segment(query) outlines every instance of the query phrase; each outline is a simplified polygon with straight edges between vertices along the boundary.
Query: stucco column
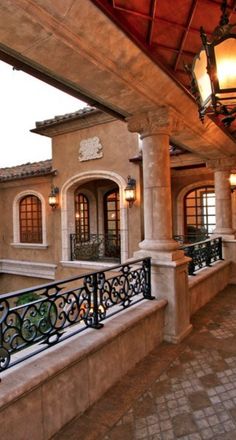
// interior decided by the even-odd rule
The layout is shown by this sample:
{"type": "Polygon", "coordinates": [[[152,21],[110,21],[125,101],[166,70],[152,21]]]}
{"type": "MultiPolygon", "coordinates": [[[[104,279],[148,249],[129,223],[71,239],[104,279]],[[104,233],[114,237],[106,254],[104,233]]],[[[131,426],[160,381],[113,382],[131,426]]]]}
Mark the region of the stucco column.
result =
{"type": "Polygon", "coordinates": [[[232,214],[231,197],[231,193],[229,180],[230,172],[223,170],[216,170],[214,174],[215,178],[215,183],[216,205],[216,224],[215,233],[222,234],[233,234],[234,232],[232,225],[232,214]]]}
{"type": "Polygon", "coordinates": [[[182,125],[173,109],[166,107],[160,107],[156,110],[138,114],[127,119],[128,129],[132,132],[138,132],[141,136],[142,142],[144,195],[144,218],[145,230],[144,240],[139,244],[140,250],[134,253],[134,258],[142,258],[148,256],[152,257],[152,294],[158,298],[166,298],[168,302],[165,319],[164,338],[172,342],[178,342],[186,336],[191,330],[190,319],[187,266],[189,260],[179,248],[178,243],[172,239],[171,187],[169,146],[171,133],[178,131],[182,125]]]}
{"type": "Polygon", "coordinates": [[[170,133],[173,128],[177,123],[165,106],[157,111],[140,114],[128,119],[128,127],[130,131],[137,132],[141,135],[142,143],[143,165],[144,201],[144,229],[145,237],[144,241],[140,243],[140,248],[144,249],[162,251],[171,251],[178,248],[178,243],[172,239],[172,224],[171,201],[170,154],[169,155],[170,133]]]}
{"type": "Polygon", "coordinates": [[[219,235],[226,239],[235,237],[235,232],[232,226],[232,209],[231,192],[230,183],[229,179],[232,166],[232,159],[219,159],[207,162],[208,167],[212,168],[214,172],[215,184],[216,222],[216,227],[213,233],[219,235]]]}

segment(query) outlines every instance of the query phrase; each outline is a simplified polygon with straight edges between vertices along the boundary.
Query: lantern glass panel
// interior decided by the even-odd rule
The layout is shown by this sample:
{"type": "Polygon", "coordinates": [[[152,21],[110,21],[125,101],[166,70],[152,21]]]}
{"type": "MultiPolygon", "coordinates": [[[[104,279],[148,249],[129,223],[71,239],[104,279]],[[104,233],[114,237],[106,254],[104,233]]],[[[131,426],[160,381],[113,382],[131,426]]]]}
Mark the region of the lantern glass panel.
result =
{"type": "Polygon", "coordinates": [[[236,38],[228,38],[215,46],[214,51],[215,49],[215,55],[217,74],[218,79],[219,83],[219,90],[226,89],[232,89],[232,88],[236,89],[236,38]]]}
{"type": "Polygon", "coordinates": [[[54,195],[49,195],[49,205],[54,206],[52,205],[56,205],[56,196],[54,195]]]}
{"type": "Polygon", "coordinates": [[[125,197],[126,201],[134,201],[135,199],[135,190],[133,189],[126,189],[125,192],[125,197]]]}
{"type": "Polygon", "coordinates": [[[211,95],[212,91],[211,90],[211,85],[210,81],[209,76],[206,69],[207,65],[207,61],[206,54],[204,49],[202,49],[199,54],[195,59],[195,63],[193,67],[193,72],[197,82],[199,91],[201,97],[202,105],[205,105],[209,99],[211,95]]]}

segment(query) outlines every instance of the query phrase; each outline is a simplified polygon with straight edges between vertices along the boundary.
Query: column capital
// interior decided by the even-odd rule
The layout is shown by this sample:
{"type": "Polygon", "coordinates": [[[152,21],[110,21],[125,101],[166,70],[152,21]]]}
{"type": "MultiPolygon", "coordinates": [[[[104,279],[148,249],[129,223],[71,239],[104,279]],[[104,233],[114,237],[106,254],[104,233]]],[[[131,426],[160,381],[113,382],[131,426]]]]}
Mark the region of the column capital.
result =
{"type": "Polygon", "coordinates": [[[235,168],[236,164],[236,156],[232,156],[230,157],[214,159],[211,159],[206,162],[208,168],[210,168],[214,171],[227,171],[231,172],[232,169],[235,168]]]}
{"type": "Polygon", "coordinates": [[[146,137],[158,134],[165,134],[170,135],[179,132],[183,127],[183,123],[174,109],[170,107],[165,106],[161,106],[154,110],[147,111],[145,112],[141,112],[130,117],[126,118],[128,125],[128,130],[131,132],[136,132],[140,134],[142,139],[146,137]]]}

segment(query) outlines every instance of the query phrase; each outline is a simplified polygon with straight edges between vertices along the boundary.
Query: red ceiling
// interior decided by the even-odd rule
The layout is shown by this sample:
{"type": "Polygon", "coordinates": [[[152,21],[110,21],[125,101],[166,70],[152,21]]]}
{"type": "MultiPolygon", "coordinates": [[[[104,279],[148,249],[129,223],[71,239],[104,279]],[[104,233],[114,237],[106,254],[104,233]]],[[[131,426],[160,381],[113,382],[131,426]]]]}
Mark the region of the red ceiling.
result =
{"type": "MultiPolygon", "coordinates": [[[[199,29],[203,26],[209,38],[215,28],[219,23],[221,12],[220,8],[222,0],[105,0],[91,0],[98,6],[144,50],[158,64],[165,68],[178,80],[189,89],[189,79],[184,69],[184,64],[192,62],[193,58],[200,48],[201,44],[199,29]]],[[[236,0],[230,0],[228,3],[228,9],[232,22],[236,14],[236,0]]]]}
{"type": "MultiPolygon", "coordinates": [[[[190,89],[190,81],[188,75],[184,69],[184,64],[191,64],[196,53],[200,50],[201,44],[199,29],[202,25],[209,39],[215,27],[219,24],[222,0],[91,0],[117,24],[148,56],[177,81],[188,90],[190,89]]],[[[236,0],[228,0],[228,10],[230,18],[230,22],[236,22],[236,0]]],[[[233,130],[236,130],[235,124],[233,130]]]]}

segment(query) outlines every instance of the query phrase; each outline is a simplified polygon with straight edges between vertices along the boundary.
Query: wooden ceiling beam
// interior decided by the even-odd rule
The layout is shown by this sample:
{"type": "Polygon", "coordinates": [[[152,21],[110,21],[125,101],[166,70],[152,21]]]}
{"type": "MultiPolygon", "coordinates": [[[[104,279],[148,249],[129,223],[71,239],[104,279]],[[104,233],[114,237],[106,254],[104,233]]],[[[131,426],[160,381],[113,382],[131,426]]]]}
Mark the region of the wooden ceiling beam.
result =
{"type": "MultiPolygon", "coordinates": [[[[155,43],[151,46],[154,48],[160,48],[168,51],[173,52],[178,54],[179,50],[178,48],[174,48],[170,46],[160,43],[155,43]]],[[[196,53],[194,52],[189,51],[185,50],[181,50],[183,51],[181,52],[187,56],[192,57],[196,55],[196,53]]]]}
{"type": "MultiPolygon", "coordinates": [[[[172,21],[173,20],[166,19],[163,17],[152,17],[151,15],[142,13],[137,11],[119,6],[116,5],[115,0],[112,0],[112,3],[113,9],[121,11],[126,13],[129,14],[143,18],[154,23],[153,24],[158,21],[161,22],[180,28],[184,30],[186,29],[186,25],[172,21]]],[[[199,28],[190,27],[188,32],[198,33],[199,35],[199,28]]],[[[212,35],[212,32],[206,31],[204,32],[208,35],[212,35]]],[[[207,1],[209,0],[205,0],[203,1],[207,1]]]]}
{"type": "Polygon", "coordinates": [[[156,11],[157,5],[157,0],[151,0],[150,11],[150,15],[152,18],[153,19],[149,22],[147,34],[147,43],[150,47],[151,46],[152,40],[153,31],[154,27],[154,23],[156,11]]]}
{"type": "Polygon", "coordinates": [[[176,71],[180,58],[181,57],[183,53],[183,49],[188,35],[189,30],[191,26],[192,21],[194,17],[195,12],[198,4],[198,0],[193,0],[192,3],[188,17],[186,25],[186,28],[183,36],[175,63],[173,68],[175,72],[176,71]]]}
{"type": "Polygon", "coordinates": [[[132,15],[147,19],[147,20],[152,21],[152,17],[148,14],[145,14],[141,12],[126,8],[116,5],[115,0],[112,0],[112,5],[115,10],[118,10],[132,15]]]}

